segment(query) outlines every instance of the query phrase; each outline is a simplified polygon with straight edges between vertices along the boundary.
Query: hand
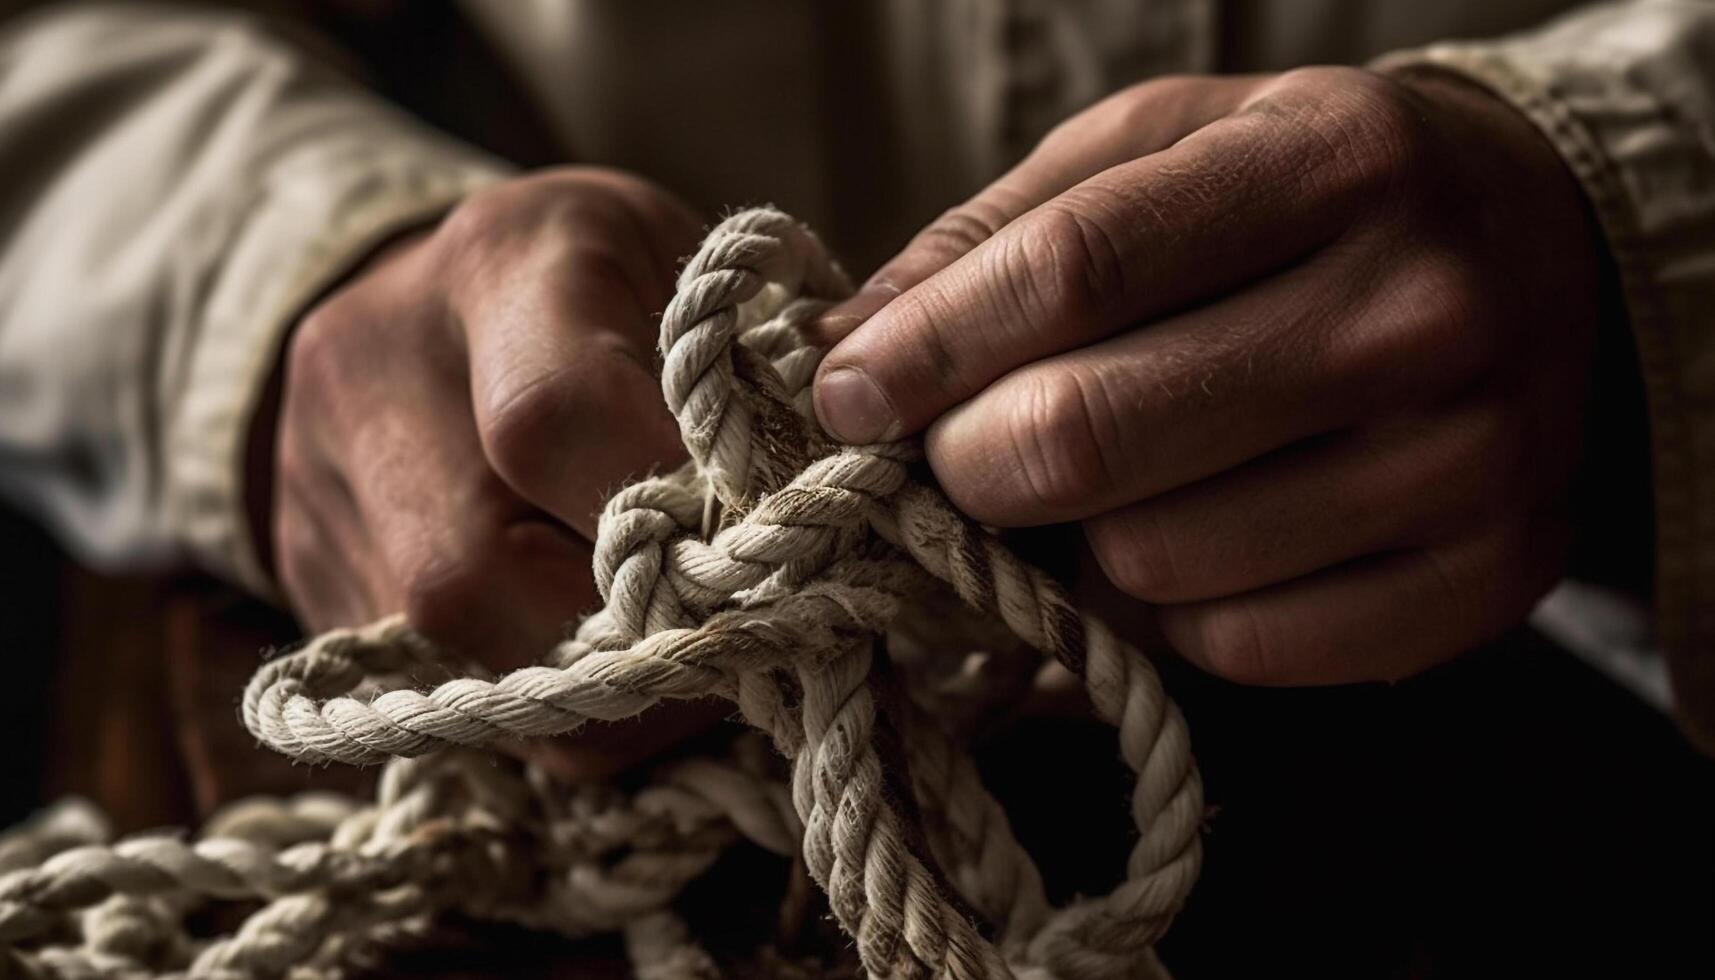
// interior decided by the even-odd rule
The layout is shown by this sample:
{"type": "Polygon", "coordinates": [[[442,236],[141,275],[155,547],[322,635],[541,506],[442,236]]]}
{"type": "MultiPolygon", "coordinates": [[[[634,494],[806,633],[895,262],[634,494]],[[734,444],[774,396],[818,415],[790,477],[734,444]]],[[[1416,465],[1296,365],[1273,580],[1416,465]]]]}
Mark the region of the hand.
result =
{"type": "MultiPolygon", "coordinates": [[[[682,460],[683,448],[652,371],[655,315],[670,298],[676,260],[694,246],[698,217],[664,191],[633,177],[590,169],[562,169],[510,181],[470,197],[436,228],[408,236],[376,257],[298,323],[286,351],[272,484],[272,532],[279,583],[302,623],[315,630],[364,622],[401,609],[418,630],[445,648],[500,671],[535,661],[578,615],[600,604],[591,579],[591,543],[603,497],[627,480],[682,460]]],[[[625,752],[581,734],[567,750],[540,757],[567,775],[594,776],[663,747],[687,727],[670,721],[625,732],[625,752]]]]}
{"type": "Polygon", "coordinates": [[[1155,619],[1170,645],[1210,671],[1245,683],[1296,684],[1398,679],[1456,655],[1516,623],[1561,572],[1570,534],[1565,501],[1577,460],[1595,324],[1601,246],[1574,180],[1531,124],[1482,90],[1444,75],[1389,77],[1351,68],[1314,68],[1269,77],[1165,79],[1130,89],[1064,123],[1015,169],[928,228],[822,325],[841,340],[822,363],[814,392],[819,418],[833,435],[855,443],[923,431],[930,464],[952,501],[977,520],[1005,527],[1079,521],[1102,570],[1128,596],[1159,604],[1155,619]]]}

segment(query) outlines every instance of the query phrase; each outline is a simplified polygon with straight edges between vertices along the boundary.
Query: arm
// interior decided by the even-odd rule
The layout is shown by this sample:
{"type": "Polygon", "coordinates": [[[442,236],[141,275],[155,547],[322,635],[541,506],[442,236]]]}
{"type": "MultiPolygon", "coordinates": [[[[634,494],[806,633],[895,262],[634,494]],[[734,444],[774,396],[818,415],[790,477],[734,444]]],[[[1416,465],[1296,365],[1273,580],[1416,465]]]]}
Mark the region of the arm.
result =
{"type": "MultiPolygon", "coordinates": [[[[1625,433],[1628,339],[1634,340],[1649,401],[1658,534],[1656,592],[1683,722],[1706,749],[1715,744],[1715,547],[1707,473],[1715,463],[1714,332],[1707,330],[1715,109],[1715,6],[1641,2],[1596,8],[1533,35],[1491,44],[1448,45],[1384,60],[1377,71],[1321,68],[1257,78],[1160,80],[1120,94],[1064,124],[1011,173],[928,229],[825,326],[844,338],[821,365],[817,411],[832,432],[860,440],[925,430],[930,460],[956,502],[994,524],[1080,520],[1096,556],[1119,589],[1148,602],[1168,641],[1187,657],[1236,680],[1288,684],[1395,678],[1451,658],[1514,623],[1566,568],[1590,474],[1616,466],[1598,434],[1625,433]],[[1614,266],[1624,305],[1603,303],[1614,266]]],[[[1599,520],[1647,527],[1638,507],[1599,520]]]]}
{"type": "MultiPolygon", "coordinates": [[[[682,451],[651,371],[654,314],[670,294],[674,262],[694,242],[699,219],[668,193],[630,175],[571,167],[511,178],[495,163],[420,126],[245,17],[144,7],[69,11],[18,24],[0,42],[0,395],[0,488],[40,514],[83,556],[110,563],[160,562],[182,554],[263,594],[274,590],[309,628],[354,625],[402,608],[421,631],[449,649],[499,668],[536,658],[594,598],[589,542],[604,493],[682,451]]],[[[694,711],[532,756],[566,775],[598,774],[662,746],[704,721],[694,711]]]]}
{"type": "Polygon", "coordinates": [[[0,491],[43,519],[84,559],[107,565],[191,560],[260,592],[269,590],[243,517],[245,436],[289,322],[385,239],[431,219],[503,171],[497,163],[419,126],[247,15],[165,8],[96,6],[56,9],[0,26],[0,310],[0,491]]]}

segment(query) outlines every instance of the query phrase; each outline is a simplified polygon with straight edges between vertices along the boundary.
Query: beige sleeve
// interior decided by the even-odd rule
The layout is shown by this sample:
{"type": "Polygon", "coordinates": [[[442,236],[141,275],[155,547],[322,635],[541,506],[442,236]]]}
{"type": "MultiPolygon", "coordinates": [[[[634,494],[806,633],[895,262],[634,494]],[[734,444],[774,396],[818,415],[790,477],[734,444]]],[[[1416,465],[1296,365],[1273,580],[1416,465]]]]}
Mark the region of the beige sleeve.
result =
{"type": "Polygon", "coordinates": [[[1667,654],[1678,714],[1688,734],[1707,751],[1715,752],[1715,313],[1715,88],[1715,4],[1688,0],[1642,0],[1591,7],[1529,34],[1482,43],[1445,43],[1384,58],[1379,67],[1435,66],[1471,78],[1514,104],[1546,133],[1585,188],[1616,262],[1646,391],[1652,445],[1656,536],[1656,601],[1660,642],[1667,654]]]}
{"type": "Polygon", "coordinates": [[[502,165],[415,123],[252,17],[236,13],[143,6],[52,8],[0,29],[0,494],[50,525],[76,554],[103,566],[157,566],[190,560],[265,595],[269,587],[246,532],[243,480],[247,429],[287,327],[304,307],[387,236],[439,214],[474,187],[504,174],[502,165]]]}

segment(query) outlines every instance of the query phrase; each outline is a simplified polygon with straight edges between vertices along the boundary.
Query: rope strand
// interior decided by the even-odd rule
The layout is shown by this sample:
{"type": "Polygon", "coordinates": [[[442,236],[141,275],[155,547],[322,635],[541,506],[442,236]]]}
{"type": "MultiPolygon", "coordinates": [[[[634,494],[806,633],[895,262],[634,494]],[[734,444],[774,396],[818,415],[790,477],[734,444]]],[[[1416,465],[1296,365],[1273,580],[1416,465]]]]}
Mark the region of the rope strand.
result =
{"type": "Polygon", "coordinates": [[[1201,787],[1183,720],[1145,657],[1075,608],[1059,584],[957,513],[937,490],[913,481],[916,444],[834,445],[815,426],[807,395],[819,356],[800,328],[851,288],[812,233],[777,210],[755,209],[728,217],[687,263],[661,323],[662,389],[693,461],[676,472],[627,487],[608,501],[599,523],[593,570],[604,604],[537,665],[492,680],[448,674],[438,652],[399,617],[325,635],[259,669],[242,696],[243,723],[263,744],[307,763],[386,764],[378,801],[365,807],[324,797],[246,802],[213,821],[200,841],[153,835],[104,845],[105,830],[86,811],[60,810],[1,844],[0,943],[26,976],[77,976],[113,972],[267,977],[347,971],[450,911],[575,935],[621,931],[639,977],[716,977],[718,965],[670,908],[681,890],[740,837],[776,853],[799,852],[871,977],[1104,979],[1162,974],[1151,949],[1183,902],[1200,868],[1201,787]],[[1096,716],[1116,729],[1120,755],[1135,777],[1130,809],[1139,836],[1113,893],[1051,908],[1037,870],[962,748],[906,698],[884,695],[873,641],[938,590],[951,593],[1083,679],[1096,716]],[[657,770],[640,790],[563,786],[479,752],[507,740],[571,733],[589,720],[632,717],[663,699],[722,696],[791,763],[783,781],[742,740],[729,758],[689,760],[657,770]],[[204,902],[239,899],[265,902],[233,935],[200,942],[183,933],[183,912],[204,902]],[[400,680],[434,671],[452,678],[424,691],[400,680]]]}

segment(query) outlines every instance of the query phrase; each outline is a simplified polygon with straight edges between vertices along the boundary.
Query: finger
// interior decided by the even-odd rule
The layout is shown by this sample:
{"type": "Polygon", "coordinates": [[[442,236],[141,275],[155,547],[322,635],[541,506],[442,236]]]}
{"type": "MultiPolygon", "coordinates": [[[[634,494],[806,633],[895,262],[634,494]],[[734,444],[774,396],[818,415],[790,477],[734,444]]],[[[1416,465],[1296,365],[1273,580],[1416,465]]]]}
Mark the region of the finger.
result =
{"type": "Polygon", "coordinates": [[[910,289],[989,238],[1014,219],[1078,183],[1120,163],[1163,150],[1185,136],[1234,110],[1259,81],[1255,76],[1179,77],[1156,79],[1117,93],[1059,125],[1022,161],[967,202],[945,212],[913,238],[907,247],[873,274],[857,294],[820,317],[811,332],[818,343],[830,347],[905,290],[910,289]]]}
{"type": "Polygon", "coordinates": [[[406,556],[399,606],[424,636],[500,672],[540,662],[554,644],[570,633],[579,617],[597,608],[601,602],[588,572],[593,556],[589,545],[557,522],[525,512],[507,514],[498,506],[465,517],[466,523],[437,539],[426,535],[422,547],[406,556]]]}
{"type": "Polygon", "coordinates": [[[1105,170],[1019,218],[951,264],[889,303],[832,350],[819,368],[814,398],[820,422],[834,436],[854,443],[896,438],[916,431],[1013,368],[1087,343],[1231,288],[1302,256],[1346,229],[1386,174],[1344,162],[1342,147],[1282,114],[1255,111],[1220,119],[1161,152],[1105,170]]]}
{"type": "MultiPolygon", "coordinates": [[[[366,480],[377,537],[386,540],[390,566],[395,567],[393,608],[404,608],[408,620],[435,644],[501,672],[538,662],[571,628],[577,617],[600,605],[591,576],[592,548],[560,524],[517,498],[486,468],[470,416],[448,410],[434,438],[413,445],[415,436],[394,434],[386,447],[365,450],[375,462],[366,480]],[[407,472],[384,457],[389,451],[412,458],[411,481],[427,492],[386,491],[382,475],[407,472]]],[[[622,722],[588,726],[565,738],[529,740],[506,747],[570,783],[603,779],[657,755],[718,722],[724,711],[707,704],[671,703],[622,722]]]]}
{"type": "Polygon", "coordinates": [[[600,605],[589,570],[592,556],[590,546],[558,523],[536,514],[520,501],[508,501],[503,487],[491,486],[486,489],[449,494],[444,506],[417,504],[372,509],[371,515],[391,572],[386,599],[388,608],[402,609],[415,628],[442,647],[500,672],[539,661],[581,615],[600,605]]]}
{"type": "Polygon", "coordinates": [[[1556,577],[1557,557],[1564,549],[1564,526],[1558,522],[1495,530],[1449,545],[1372,557],[1242,596],[1158,608],[1158,624],[1172,646],[1188,660],[1221,677],[1245,684],[1289,686],[1398,680],[1434,666],[1489,640],[1520,620],[1556,577]]]}
{"type": "Polygon", "coordinates": [[[371,547],[384,570],[377,600],[382,609],[401,609],[417,629],[442,646],[498,670],[537,660],[577,616],[597,603],[590,572],[591,548],[572,532],[512,493],[487,465],[456,366],[427,364],[402,358],[379,366],[387,382],[369,390],[386,392],[386,402],[340,405],[340,411],[352,420],[335,465],[345,475],[371,547]]]}
{"type": "Polygon", "coordinates": [[[1017,369],[938,419],[925,437],[930,463],[954,503],[977,520],[1006,527],[1083,519],[1202,479],[1294,442],[1346,428],[1416,399],[1437,398],[1465,382],[1464,357],[1423,357],[1450,334],[1439,321],[1446,303],[1411,301],[1407,287],[1373,282],[1356,273],[1342,253],[1329,252],[1229,298],[1132,332],[1017,369]]]}
{"type": "Polygon", "coordinates": [[[541,267],[523,266],[465,315],[471,362],[471,390],[480,437],[487,460],[516,493],[593,540],[601,502],[623,483],[663,466],[675,465],[685,457],[676,422],[666,408],[650,363],[648,335],[653,309],[644,304],[665,296],[665,285],[642,287],[637,278],[654,273],[630,267],[606,244],[592,244],[541,267]]]}
{"type": "Polygon", "coordinates": [[[352,442],[353,459],[348,460],[358,504],[391,574],[386,602],[403,611],[417,629],[442,646],[500,671],[540,659],[578,613],[594,607],[597,601],[589,569],[592,553],[588,544],[511,493],[487,465],[466,403],[431,391],[429,378],[415,384],[401,379],[400,410],[387,412],[352,442]]]}
{"type": "MultiPolygon", "coordinates": [[[[445,511],[437,518],[433,506],[389,508],[377,532],[391,542],[391,561],[396,564],[394,608],[403,608],[412,626],[439,646],[501,672],[536,663],[570,630],[577,617],[600,605],[590,574],[592,555],[589,545],[558,524],[515,500],[496,481],[467,492],[447,494],[445,511]]],[[[564,781],[581,782],[604,779],[658,755],[716,723],[725,712],[710,705],[673,702],[622,722],[593,724],[563,738],[528,740],[503,746],[564,781]]]]}
{"type": "Polygon", "coordinates": [[[1288,580],[1368,554],[1423,544],[1494,496],[1493,475],[1467,461],[1485,458],[1494,434],[1485,414],[1470,411],[1447,419],[1405,421],[1337,435],[1280,451],[1197,483],[1093,517],[1084,524],[1091,548],[1107,578],[1130,596],[1156,603],[1179,603],[1238,594],[1288,580]]]}
{"type": "MultiPolygon", "coordinates": [[[[432,411],[410,412],[413,425],[376,427],[391,433],[364,440],[356,452],[368,461],[358,477],[367,516],[392,572],[385,608],[402,608],[414,627],[438,646],[502,672],[537,662],[570,630],[577,617],[600,605],[590,573],[592,548],[568,529],[516,497],[486,468],[468,408],[456,398],[432,411]],[[435,418],[433,427],[420,424],[426,417],[435,418]]],[[[600,779],[650,758],[719,719],[706,708],[673,704],[629,721],[585,729],[565,738],[532,740],[506,747],[561,778],[576,781],[600,779]]]]}
{"type": "MultiPolygon", "coordinates": [[[[648,256],[653,265],[651,271],[631,266],[631,272],[647,285],[651,284],[664,291],[645,300],[652,312],[659,311],[671,297],[671,288],[681,262],[696,245],[704,225],[702,216],[660,185],[631,173],[602,167],[572,166],[562,170],[588,185],[606,188],[623,207],[609,209],[602,224],[627,256],[648,256]]],[[[645,340],[652,345],[655,339],[652,330],[645,340]]]]}

